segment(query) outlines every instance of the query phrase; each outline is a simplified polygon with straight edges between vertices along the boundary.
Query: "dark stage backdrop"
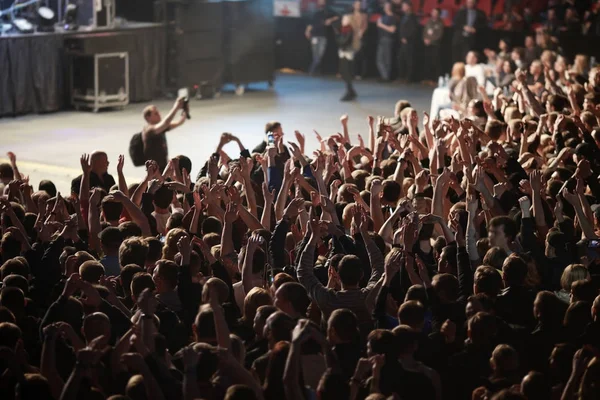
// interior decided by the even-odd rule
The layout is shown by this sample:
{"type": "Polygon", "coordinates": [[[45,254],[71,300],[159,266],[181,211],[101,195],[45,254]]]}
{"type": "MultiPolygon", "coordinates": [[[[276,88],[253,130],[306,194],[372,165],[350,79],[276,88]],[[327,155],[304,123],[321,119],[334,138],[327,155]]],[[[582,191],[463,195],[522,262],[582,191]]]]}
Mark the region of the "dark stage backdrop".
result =
{"type": "MultiPolygon", "coordinates": [[[[68,63],[63,46],[65,38],[73,34],[81,35],[83,32],[63,33],[57,32],[0,37],[0,102],[0,116],[20,115],[34,112],[41,113],[57,111],[69,107],[68,86],[68,63]]],[[[120,48],[124,47],[129,53],[130,102],[148,101],[160,94],[164,86],[164,65],[163,61],[165,53],[164,36],[164,28],[158,24],[133,23],[123,28],[112,30],[102,30],[86,33],[91,35],[102,32],[117,32],[120,48]]]]}

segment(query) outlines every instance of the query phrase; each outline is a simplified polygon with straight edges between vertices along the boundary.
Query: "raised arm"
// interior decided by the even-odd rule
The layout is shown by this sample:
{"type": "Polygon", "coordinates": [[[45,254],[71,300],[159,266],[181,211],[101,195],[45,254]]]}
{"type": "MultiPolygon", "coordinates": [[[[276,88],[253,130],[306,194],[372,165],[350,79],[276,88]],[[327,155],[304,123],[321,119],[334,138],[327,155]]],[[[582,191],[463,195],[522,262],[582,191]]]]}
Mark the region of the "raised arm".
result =
{"type": "Polygon", "coordinates": [[[61,393],[63,389],[64,383],[56,368],[56,353],[55,349],[56,345],[56,340],[59,333],[57,325],[51,324],[43,329],[44,336],[41,359],[40,372],[48,381],[52,395],[56,399],[60,398],[61,393]]]}
{"type": "Polygon", "coordinates": [[[13,174],[15,180],[19,180],[21,179],[21,175],[19,170],[17,166],[16,157],[15,153],[11,152],[8,152],[7,155],[9,159],[13,174]]]}
{"type": "Polygon", "coordinates": [[[127,196],[129,196],[128,186],[127,185],[125,177],[123,173],[124,161],[125,160],[124,155],[119,155],[117,166],[118,180],[118,189],[122,192],[127,196]]]}
{"type": "Polygon", "coordinates": [[[264,202],[263,210],[261,218],[261,225],[267,230],[271,231],[271,218],[273,206],[273,202],[275,194],[275,191],[270,191],[268,186],[266,182],[263,182],[262,187],[264,202]]]}
{"type": "Polygon", "coordinates": [[[90,248],[100,252],[100,245],[99,241],[98,236],[101,231],[100,215],[100,211],[101,191],[96,188],[92,193],[89,200],[88,221],[89,233],[90,231],[89,240],[89,244],[90,248]]]}
{"type": "Polygon", "coordinates": [[[158,124],[149,126],[146,131],[150,134],[160,134],[164,132],[171,127],[171,123],[175,116],[178,110],[182,109],[184,102],[184,98],[178,98],[169,112],[158,124]]]}
{"type": "Polygon", "coordinates": [[[151,231],[149,222],[142,210],[131,201],[123,192],[119,191],[114,191],[109,194],[114,198],[115,201],[122,203],[124,208],[135,223],[141,228],[143,236],[151,236],[151,231]]]}
{"type": "Polygon", "coordinates": [[[243,288],[245,293],[249,293],[254,287],[252,280],[252,267],[255,251],[263,244],[264,240],[261,236],[257,234],[253,234],[248,240],[245,257],[243,262],[242,271],[242,282],[243,288]]]}
{"type": "MultiPolygon", "coordinates": [[[[209,284],[208,288],[209,292],[209,303],[213,311],[214,320],[217,339],[217,343],[220,348],[226,349],[230,352],[232,351],[231,344],[230,333],[222,306],[220,303],[219,292],[214,284],[209,284]]],[[[211,278],[215,280],[219,278],[211,278]]]]}

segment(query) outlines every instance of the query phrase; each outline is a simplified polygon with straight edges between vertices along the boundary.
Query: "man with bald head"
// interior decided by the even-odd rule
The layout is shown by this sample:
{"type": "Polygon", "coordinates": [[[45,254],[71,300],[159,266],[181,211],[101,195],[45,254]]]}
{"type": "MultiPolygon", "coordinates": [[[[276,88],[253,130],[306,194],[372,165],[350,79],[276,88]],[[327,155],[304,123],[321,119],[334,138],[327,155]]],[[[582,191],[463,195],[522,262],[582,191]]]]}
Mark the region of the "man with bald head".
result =
{"type": "MultiPolygon", "coordinates": [[[[91,154],[90,159],[91,168],[90,177],[90,190],[96,187],[104,189],[108,193],[111,187],[116,184],[114,178],[108,172],[109,161],[106,153],[102,151],[96,151],[91,154]]],[[[80,175],[74,179],[71,184],[71,192],[74,193],[79,194],[82,175],[80,175]]]]}

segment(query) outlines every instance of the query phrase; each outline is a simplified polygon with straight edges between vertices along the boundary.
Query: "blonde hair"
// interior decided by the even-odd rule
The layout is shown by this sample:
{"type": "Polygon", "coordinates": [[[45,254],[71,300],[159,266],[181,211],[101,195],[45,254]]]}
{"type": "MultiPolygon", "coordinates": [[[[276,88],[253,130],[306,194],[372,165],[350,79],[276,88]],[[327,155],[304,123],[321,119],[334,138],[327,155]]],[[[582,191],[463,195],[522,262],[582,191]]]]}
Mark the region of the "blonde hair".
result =
{"type": "Polygon", "coordinates": [[[454,63],[452,69],[451,74],[451,78],[459,80],[465,77],[466,72],[465,67],[465,63],[463,62],[458,62],[454,63]]]}
{"type": "Polygon", "coordinates": [[[572,264],[567,266],[563,272],[560,281],[561,286],[565,291],[570,292],[572,283],[576,281],[589,279],[590,277],[588,269],[582,264],[572,264]]]}
{"type": "Polygon", "coordinates": [[[175,257],[178,252],[178,248],[177,243],[181,237],[189,235],[184,229],[178,228],[174,228],[167,233],[165,240],[165,244],[163,247],[162,255],[162,259],[174,261],[175,257]]]}
{"type": "Polygon", "coordinates": [[[242,320],[246,323],[253,323],[257,310],[261,306],[268,305],[272,305],[272,299],[270,294],[268,290],[258,287],[254,287],[246,296],[244,300],[242,320]]]}

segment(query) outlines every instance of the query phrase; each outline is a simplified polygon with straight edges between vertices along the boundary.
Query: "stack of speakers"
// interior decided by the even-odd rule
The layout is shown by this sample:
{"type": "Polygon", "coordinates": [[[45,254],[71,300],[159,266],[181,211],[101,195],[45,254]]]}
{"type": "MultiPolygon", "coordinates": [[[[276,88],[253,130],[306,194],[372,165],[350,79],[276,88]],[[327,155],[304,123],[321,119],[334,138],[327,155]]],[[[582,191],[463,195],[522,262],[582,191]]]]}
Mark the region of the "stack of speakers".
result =
{"type": "Polygon", "coordinates": [[[213,1],[199,0],[158,0],[155,13],[158,20],[166,23],[167,58],[166,62],[167,78],[167,87],[172,90],[181,87],[211,87],[218,92],[223,84],[228,83],[239,85],[262,81],[271,82],[274,78],[274,21],[272,0],[213,1]]]}

